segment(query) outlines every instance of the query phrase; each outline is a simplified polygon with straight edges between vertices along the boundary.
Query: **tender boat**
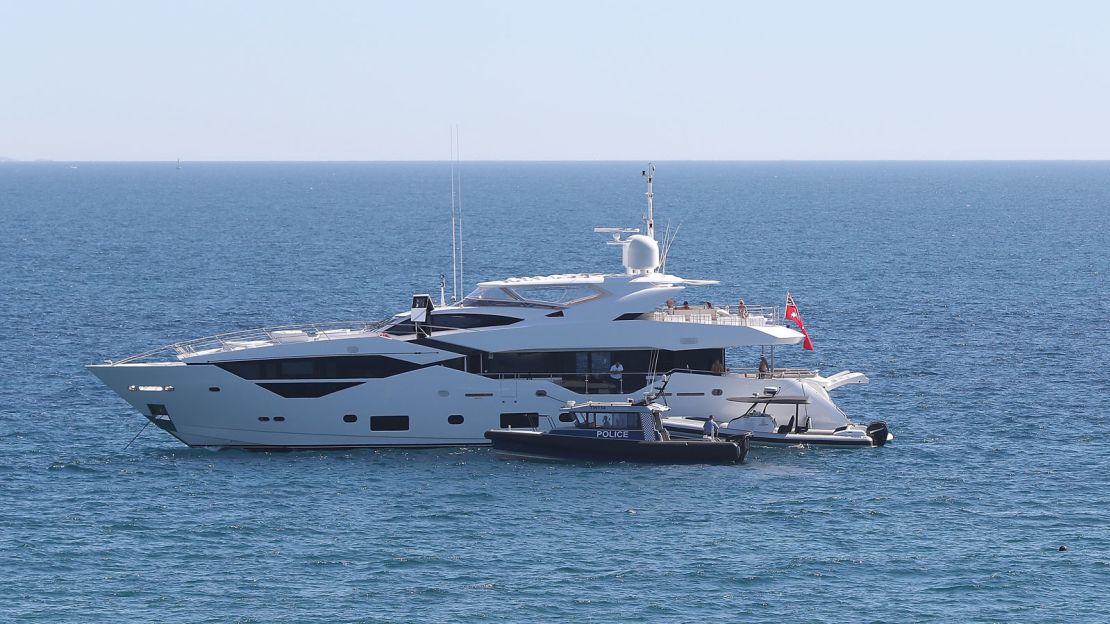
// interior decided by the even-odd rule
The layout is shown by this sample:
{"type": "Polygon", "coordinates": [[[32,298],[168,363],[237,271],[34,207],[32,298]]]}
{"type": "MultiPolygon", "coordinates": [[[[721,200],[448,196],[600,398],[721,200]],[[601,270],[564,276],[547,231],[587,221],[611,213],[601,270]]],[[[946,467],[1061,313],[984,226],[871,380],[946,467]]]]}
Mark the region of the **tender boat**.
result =
{"type": "MultiPolygon", "coordinates": [[[[728,397],[729,401],[748,405],[747,410],[741,415],[720,423],[718,436],[722,439],[750,439],[750,444],[758,446],[785,446],[804,445],[838,447],[880,447],[895,438],[884,421],[875,421],[867,425],[849,422],[832,428],[815,426],[813,418],[805,415],[801,410],[812,403],[808,396],[783,396],[776,393],[774,388],[769,388],[768,393],[762,396],[742,397],[728,397]],[[780,409],[777,416],[768,410],[773,406],[792,408],[790,416],[783,419],[784,410],[780,409]]],[[[700,437],[707,418],[669,417],[662,420],[663,426],[673,437],[689,439],[700,437]]]]}
{"type": "Polygon", "coordinates": [[[605,402],[569,403],[559,415],[560,426],[551,426],[547,431],[520,429],[494,429],[484,433],[497,452],[505,455],[554,459],[645,462],[658,463],[742,463],[749,448],[748,435],[732,435],[728,441],[707,439],[685,440],[672,440],[661,425],[660,414],[667,407],[645,401],[635,404],[624,402],[605,402]]]}

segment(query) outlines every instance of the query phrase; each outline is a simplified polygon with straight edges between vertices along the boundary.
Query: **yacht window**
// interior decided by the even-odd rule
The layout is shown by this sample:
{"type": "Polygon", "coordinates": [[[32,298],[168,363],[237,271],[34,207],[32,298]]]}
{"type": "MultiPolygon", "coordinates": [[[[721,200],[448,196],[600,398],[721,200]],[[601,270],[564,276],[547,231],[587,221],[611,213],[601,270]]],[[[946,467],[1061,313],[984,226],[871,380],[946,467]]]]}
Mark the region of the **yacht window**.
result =
{"type": "Polygon", "coordinates": [[[466,296],[463,301],[463,305],[480,305],[484,302],[494,301],[507,302],[514,301],[514,297],[508,294],[504,289],[496,287],[490,288],[479,287],[466,296]]]}
{"type": "MultiPolygon", "coordinates": [[[[513,317],[489,314],[432,314],[429,323],[433,331],[440,329],[471,329],[509,325],[519,322],[523,319],[513,317]]],[[[386,333],[399,336],[415,334],[415,326],[411,320],[405,320],[385,329],[386,333]]]]}
{"type": "Polygon", "coordinates": [[[464,421],[463,415],[457,414],[453,414],[448,417],[448,423],[454,425],[462,424],[464,421]]]}
{"type": "Polygon", "coordinates": [[[539,417],[539,413],[502,413],[500,416],[500,428],[534,428],[538,426],[539,417]]]}
{"type": "Polygon", "coordinates": [[[276,394],[285,398],[318,398],[352,387],[360,385],[365,382],[301,382],[299,383],[258,383],[257,385],[276,394]]]}
{"type": "Polygon", "coordinates": [[[370,429],[373,431],[405,431],[409,430],[409,416],[373,416],[370,419],[370,429]]]}
{"type": "Polygon", "coordinates": [[[504,289],[516,297],[525,301],[549,304],[572,305],[602,296],[602,291],[592,285],[586,284],[554,285],[540,285],[517,285],[504,289]]]}
{"type": "Polygon", "coordinates": [[[215,365],[242,378],[255,380],[270,379],[341,379],[364,378],[383,378],[422,368],[421,365],[385,356],[370,355],[366,356],[346,356],[318,357],[222,362],[215,365]]]}
{"type": "Polygon", "coordinates": [[[314,370],[314,361],[307,359],[290,359],[276,361],[278,369],[278,373],[274,378],[289,379],[299,379],[312,378],[314,370]]]}
{"type": "Polygon", "coordinates": [[[347,423],[352,423],[357,422],[357,415],[352,414],[348,414],[343,416],[343,421],[347,423]]]}

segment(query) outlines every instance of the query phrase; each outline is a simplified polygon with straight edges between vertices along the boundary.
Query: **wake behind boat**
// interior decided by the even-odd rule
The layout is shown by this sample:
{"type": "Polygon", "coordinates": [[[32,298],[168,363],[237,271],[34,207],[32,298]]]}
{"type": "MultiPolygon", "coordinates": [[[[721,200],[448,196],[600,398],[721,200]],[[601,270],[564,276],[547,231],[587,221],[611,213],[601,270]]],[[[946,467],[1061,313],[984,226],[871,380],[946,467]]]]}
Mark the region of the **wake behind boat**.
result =
{"type": "Polygon", "coordinates": [[[490,429],[485,435],[498,453],[506,455],[554,459],[646,462],[655,463],[742,463],[749,447],[747,436],[731,436],[728,441],[708,440],[672,440],[660,423],[660,414],[667,407],[644,400],[637,405],[626,402],[590,402],[583,404],[569,403],[559,415],[559,422],[571,424],[564,426],[551,425],[547,430],[490,429]]]}

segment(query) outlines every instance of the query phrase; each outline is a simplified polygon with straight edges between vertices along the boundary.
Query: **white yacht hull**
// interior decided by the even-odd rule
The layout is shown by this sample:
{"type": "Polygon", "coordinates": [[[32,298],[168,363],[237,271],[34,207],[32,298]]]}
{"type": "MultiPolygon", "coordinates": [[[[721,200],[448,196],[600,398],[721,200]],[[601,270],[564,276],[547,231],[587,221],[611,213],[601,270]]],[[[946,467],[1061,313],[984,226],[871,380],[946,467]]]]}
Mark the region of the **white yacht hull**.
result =
{"type": "MultiPolygon", "coordinates": [[[[173,363],[94,365],[88,369],[147,418],[185,444],[193,447],[297,448],[424,447],[489,445],[484,432],[504,426],[503,414],[535,414],[539,430],[554,428],[565,401],[610,400],[641,396],[648,388],[628,389],[625,395],[579,394],[551,380],[489,377],[440,366],[430,366],[382,379],[362,379],[358,385],[315,398],[285,398],[216,366],[173,363]],[[371,423],[378,417],[407,416],[407,429],[398,431],[373,431],[371,423]]],[[[738,375],[673,373],[662,398],[677,416],[713,416],[721,421],[738,416],[744,407],[725,397],[759,392],[769,381],[738,375]]],[[[811,385],[806,380],[776,379],[774,385],[800,392],[811,385]]],[[[832,417],[840,413],[830,401],[808,406],[814,414],[823,409],[832,417]]],[[[828,395],[813,387],[810,393],[828,395]]]]}

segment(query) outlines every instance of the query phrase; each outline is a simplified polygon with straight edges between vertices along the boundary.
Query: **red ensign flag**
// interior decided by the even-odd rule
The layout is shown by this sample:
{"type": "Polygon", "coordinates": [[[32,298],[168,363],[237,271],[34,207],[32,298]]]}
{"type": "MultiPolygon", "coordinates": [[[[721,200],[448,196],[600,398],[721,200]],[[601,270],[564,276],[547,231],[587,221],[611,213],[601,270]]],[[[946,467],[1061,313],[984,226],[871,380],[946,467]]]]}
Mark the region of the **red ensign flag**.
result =
{"type": "Polygon", "coordinates": [[[791,294],[788,291],[786,299],[785,319],[795,322],[804,337],[803,348],[807,350],[814,350],[812,342],[806,330],[801,316],[791,294]]]}

